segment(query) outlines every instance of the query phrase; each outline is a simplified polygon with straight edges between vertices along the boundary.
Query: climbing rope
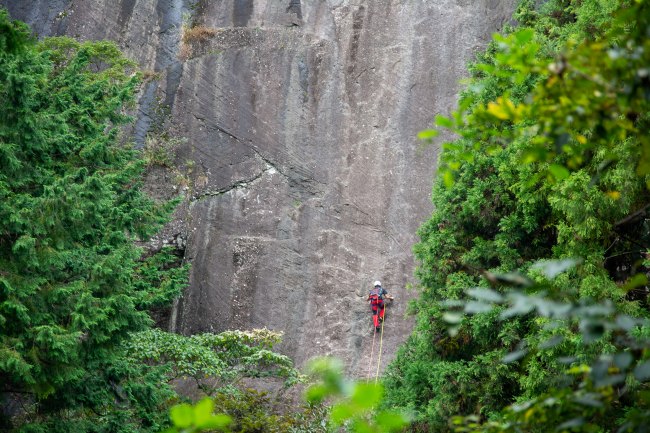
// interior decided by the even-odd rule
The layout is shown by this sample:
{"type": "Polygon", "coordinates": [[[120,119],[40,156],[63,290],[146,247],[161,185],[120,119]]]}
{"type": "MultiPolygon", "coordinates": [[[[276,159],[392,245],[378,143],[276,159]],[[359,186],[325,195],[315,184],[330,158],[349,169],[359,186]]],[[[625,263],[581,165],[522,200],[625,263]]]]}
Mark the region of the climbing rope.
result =
{"type": "Polygon", "coordinates": [[[375,343],[376,331],[374,331],[373,334],[373,339],[372,343],[371,356],[369,364],[368,377],[367,376],[368,381],[370,380],[372,373],[373,366],[374,348],[375,343]]]}
{"type": "MultiPolygon", "coordinates": [[[[375,385],[377,382],[378,378],[381,359],[383,340],[384,319],[383,321],[382,319],[381,324],[380,340],[377,367],[375,379],[375,385]]],[[[383,305],[384,315],[385,317],[385,309],[386,305],[383,305]]],[[[373,337],[373,341],[374,343],[374,339],[373,337]]]]}
{"type": "MultiPolygon", "coordinates": [[[[375,385],[378,380],[379,371],[381,363],[381,358],[383,343],[383,338],[384,320],[381,315],[381,311],[378,309],[377,313],[381,321],[380,338],[379,351],[376,370],[375,379],[375,385]]],[[[370,380],[373,366],[374,350],[376,335],[376,328],[373,333],[373,338],[371,352],[371,356],[369,364],[368,380],[370,380]]],[[[385,317],[385,311],[386,305],[384,304],[382,309],[385,317]]],[[[373,326],[374,329],[374,323],[373,326]]]]}

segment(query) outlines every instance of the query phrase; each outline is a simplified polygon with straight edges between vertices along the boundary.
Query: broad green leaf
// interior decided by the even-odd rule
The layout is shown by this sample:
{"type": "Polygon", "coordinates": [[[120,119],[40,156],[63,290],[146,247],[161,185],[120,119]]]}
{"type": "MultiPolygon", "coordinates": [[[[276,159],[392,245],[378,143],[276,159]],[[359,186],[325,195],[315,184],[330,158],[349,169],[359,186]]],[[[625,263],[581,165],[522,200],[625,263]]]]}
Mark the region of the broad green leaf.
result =
{"type": "Polygon", "coordinates": [[[598,387],[605,387],[623,384],[625,382],[626,376],[625,374],[608,374],[600,379],[593,384],[598,387]]]}
{"type": "Polygon", "coordinates": [[[526,276],[518,272],[510,272],[512,273],[498,274],[494,274],[486,273],[486,277],[494,279],[492,280],[509,285],[516,286],[524,288],[533,286],[535,282],[526,276]]]}
{"type": "Polygon", "coordinates": [[[429,140],[434,138],[438,136],[439,134],[438,130],[432,129],[425,129],[427,130],[420,131],[417,135],[418,138],[422,140],[429,140]]]}
{"type": "Polygon", "coordinates": [[[453,174],[450,170],[446,170],[442,172],[443,180],[443,181],[446,188],[450,188],[453,187],[455,181],[454,178],[453,174]]]}
{"type": "Polygon", "coordinates": [[[464,309],[465,313],[472,314],[483,313],[491,311],[494,307],[490,304],[487,304],[483,302],[475,301],[468,301],[465,305],[464,309]]]}
{"type": "Polygon", "coordinates": [[[541,270],[546,277],[550,279],[554,279],[558,275],[574,267],[581,262],[580,260],[574,259],[564,259],[560,260],[551,260],[539,261],[534,264],[531,268],[541,270]]]}
{"type": "Polygon", "coordinates": [[[527,355],[528,351],[528,349],[521,349],[523,350],[518,350],[507,354],[502,358],[502,362],[505,363],[510,363],[518,360],[522,358],[527,355]]]}
{"type": "Polygon", "coordinates": [[[399,412],[395,411],[379,411],[376,416],[376,421],[379,426],[387,431],[399,431],[409,424],[409,419],[403,414],[399,412]]]}
{"type": "Polygon", "coordinates": [[[361,411],[355,408],[349,404],[345,402],[337,404],[332,407],[330,414],[330,420],[337,425],[343,424],[346,421],[352,418],[353,416],[361,414],[361,411]]]}
{"type": "Polygon", "coordinates": [[[556,335],[538,345],[542,349],[547,349],[555,347],[560,344],[564,341],[564,336],[560,335],[556,335]]]}
{"type": "Polygon", "coordinates": [[[329,395],[330,395],[329,388],[323,384],[317,384],[311,386],[307,389],[305,397],[308,402],[314,403],[318,403],[322,401],[329,395]]]}
{"type": "Polygon", "coordinates": [[[194,421],[197,426],[201,426],[205,422],[212,417],[214,408],[214,404],[211,398],[204,398],[194,406],[194,421]]]}
{"type": "Polygon", "coordinates": [[[448,312],[444,312],[442,316],[443,320],[448,323],[453,325],[454,324],[458,324],[462,321],[463,317],[464,316],[460,313],[448,312]]]}
{"type": "Polygon", "coordinates": [[[608,375],[609,371],[609,363],[605,360],[600,360],[592,364],[590,374],[592,378],[596,381],[600,381],[608,375]]]}
{"type": "Polygon", "coordinates": [[[627,315],[617,315],[616,318],[616,325],[617,325],[622,329],[626,331],[628,331],[632,329],[637,326],[637,321],[633,318],[627,315]]]}
{"type": "Polygon", "coordinates": [[[441,301],[440,305],[447,309],[450,309],[462,307],[465,305],[465,301],[456,299],[444,299],[446,300],[441,301]]]}
{"type": "Polygon", "coordinates": [[[225,414],[216,414],[218,415],[213,415],[209,418],[205,420],[200,424],[197,424],[197,427],[205,429],[226,429],[232,422],[232,418],[225,414]]]}
{"type": "Polygon", "coordinates": [[[570,140],[571,136],[567,133],[566,132],[560,134],[556,136],[555,140],[555,144],[556,152],[559,154],[563,153],[565,149],[565,147],[570,140]]]}
{"type": "Polygon", "coordinates": [[[530,300],[534,305],[537,310],[538,314],[543,317],[566,318],[570,314],[574,307],[570,304],[565,304],[559,303],[542,298],[538,297],[531,297],[530,300]]]}
{"type": "Polygon", "coordinates": [[[641,157],[638,162],[636,169],[636,174],[639,176],[645,176],[650,174],[650,138],[646,135],[642,135],[640,140],[641,142],[641,157]]]}
{"type": "Polygon", "coordinates": [[[476,287],[476,288],[467,289],[466,292],[468,295],[480,300],[488,302],[497,303],[501,303],[503,300],[503,296],[494,290],[487,288],[476,287]]]}
{"type": "Polygon", "coordinates": [[[629,291],[638,287],[648,285],[648,279],[645,273],[637,273],[628,280],[623,287],[623,290],[629,291]]]}
{"type": "Polygon", "coordinates": [[[175,426],[181,428],[186,428],[192,426],[194,422],[194,410],[191,405],[185,403],[178,405],[171,408],[170,413],[171,418],[175,426]]]}
{"type": "Polygon", "coordinates": [[[351,426],[351,431],[354,433],[376,433],[376,428],[373,427],[375,426],[371,426],[368,422],[363,419],[355,418],[352,423],[351,426]]]}
{"type": "Polygon", "coordinates": [[[530,28],[525,28],[525,29],[518,31],[514,35],[519,45],[524,45],[531,41],[534,36],[534,30],[530,28]]]}
{"type": "Polygon", "coordinates": [[[436,115],[435,120],[436,125],[441,126],[439,127],[449,128],[449,129],[453,128],[454,124],[452,120],[444,116],[440,115],[436,115]]]}
{"type": "Polygon", "coordinates": [[[493,116],[501,120],[506,120],[510,118],[510,112],[507,105],[503,105],[501,99],[496,102],[489,102],[487,106],[487,112],[493,116]]]}
{"type": "Polygon", "coordinates": [[[634,376],[640,381],[647,381],[650,377],[650,361],[645,361],[640,363],[635,367],[634,372],[634,376]]]}
{"type": "Polygon", "coordinates": [[[501,319],[507,319],[515,316],[519,316],[527,314],[534,310],[534,305],[530,302],[522,301],[514,304],[510,307],[503,311],[500,315],[501,319]]]}
{"type": "Polygon", "coordinates": [[[595,393],[588,393],[583,395],[574,397],[574,401],[582,405],[587,406],[598,408],[602,407],[604,405],[600,399],[602,395],[595,393]]]}
{"type": "Polygon", "coordinates": [[[566,371],[568,372],[566,373],[575,375],[587,373],[591,372],[591,367],[585,364],[581,364],[579,365],[573,366],[566,371]]]}
{"type": "Polygon", "coordinates": [[[382,400],[383,389],[380,385],[372,383],[357,383],[354,388],[351,400],[356,406],[362,409],[369,409],[375,407],[382,400]]]}
{"type": "Polygon", "coordinates": [[[597,320],[590,319],[588,320],[584,320],[580,322],[580,327],[582,331],[583,338],[586,343],[590,343],[594,342],[599,339],[604,335],[605,331],[605,327],[604,322],[597,320]]]}
{"type": "Polygon", "coordinates": [[[583,426],[585,423],[585,419],[581,417],[577,417],[579,418],[574,418],[564,422],[557,427],[557,431],[562,431],[583,426]]]}

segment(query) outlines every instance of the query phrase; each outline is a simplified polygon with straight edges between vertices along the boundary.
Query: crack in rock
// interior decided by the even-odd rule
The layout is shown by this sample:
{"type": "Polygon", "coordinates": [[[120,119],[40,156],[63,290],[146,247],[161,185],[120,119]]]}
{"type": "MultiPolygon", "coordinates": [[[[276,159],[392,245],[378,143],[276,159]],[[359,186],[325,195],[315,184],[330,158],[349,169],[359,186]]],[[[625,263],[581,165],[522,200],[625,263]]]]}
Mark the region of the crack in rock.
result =
{"type": "Polygon", "coordinates": [[[191,201],[197,201],[202,199],[206,197],[215,196],[219,196],[238,189],[242,189],[247,188],[261,179],[267,173],[272,175],[279,172],[275,167],[267,163],[266,168],[254,176],[248,179],[242,180],[237,181],[232,184],[225,187],[214,190],[208,190],[200,194],[192,196],[191,201]]]}

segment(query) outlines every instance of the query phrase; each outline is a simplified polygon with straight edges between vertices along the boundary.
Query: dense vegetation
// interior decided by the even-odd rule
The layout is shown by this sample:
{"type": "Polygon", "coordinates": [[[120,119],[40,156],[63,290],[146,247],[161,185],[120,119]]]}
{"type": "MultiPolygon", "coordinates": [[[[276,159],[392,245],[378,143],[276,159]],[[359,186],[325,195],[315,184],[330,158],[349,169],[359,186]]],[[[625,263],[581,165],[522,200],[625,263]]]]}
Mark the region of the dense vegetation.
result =
{"type": "MultiPolygon", "coordinates": [[[[415,248],[423,296],[412,306],[418,319],[415,331],[387,372],[385,406],[413,413],[412,431],[540,432],[553,431],[648,431],[650,424],[650,336],[648,295],[650,179],[649,97],[650,93],[650,5],[635,0],[523,0],[514,15],[519,27],[506,29],[470,67],[471,79],[454,115],[436,119],[439,126],[453,130],[458,140],[444,144],[432,197],[437,211],[420,230],[421,241],[415,248]]],[[[173,431],[200,431],[223,428],[238,432],[271,431],[321,432],[345,426],[352,431],[400,431],[407,419],[392,410],[374,410],[382,399],[382,386],[348,383],[328,360],[314,364],[321,381],[307,392],[311,403],[292,413],[282,415],[264,395],[234,386],[244,377],[276,376],[294,384],[299,378],[289,359],[271,351],[279,336],[264,330],[184,337],[153,329],[149,311],[169,303],[184,286],[188,273],[168,251],[146,252],[137,246],[148,239],[166,219],[174,203],[155,203],[140,190],[145,160],[118,136],[139,84],[137,69],[109,42],[80,43],[64,38],[33,41],[27,28],[0,11],[0,365],[1,429],[29,432],[155,432],[168,425],[168,408],[180,399],[169,383],[190,378],[211,399],[173,407],[173,431]],[[323,422],[325,411],[316,403],[338,397],[330,410],[330,425],[323,422]]],[[[432,130],[421,133],[424,138],[437,134],[432,130]]]]}
{"type": "Polygon", "coordinates": [[[155,204],[139,189],[142,165],[131,149],[117,145],[118,127],[128,120],[121,108],[132,102],[137,82],[134,65],[123,57],[114,45],[104,42],[81,44],[69,39],[52,39],[36,45],[25,26],[8,20],[5,10],[0,13],[0,23],[3,27],[0,60],[0,310],[0,393],[16,400],[25,408],[19,420],[25,431],[156,431],[165,420],[163,403],[173,394],[169,387],[161,386],[162,370],[131,362],[120,346],[130,333],[147,329],[152,322],[146,310],[179,294],[185,278],[179,269],[164,270],[167,259],[142,259],[143,251],[135,246],[135,240],[147,239],[164,220],[170,206],[155,204]]]}
{"type": "MultiPolygon", "coordinates": [[[[415,412],[413,431],[448,431],[454,427],[450,421],[457,414],[468,416],[455,421],[458,429],[482,431],[643,431],[648,428],[648,325],[638,318],[648,318],[646,279],[650,233],[646,215],[650,197],[648,182],[650,156],[649,116],[650,12],[646,1],[552,0],[542,3],[524,0],[514,16],[520,26],[497,38],[470,69],[472,78],[459,103],[459,109],[451,118],[439,117],[436,123],[455,132],[459,138],[442,146],[440,174],[433,188],[434,215],[419,231],[421,241],[415,248],[422,291],[420,300],[413,305],[418,319],[416,329],[386,374],[387,404],[415,412]],[[541,258],[557,261],[539,265],[541,258]]],[[[423,139],[436,136],[436,129],[422,132],[423,139]]]]}
{"type": "Polygon", "coordinates": [[[289,359],[272,351],[280,335],[264,330],[183,337],[152,329],[150,310],[168,305],[187,283],[187,269],[170,250],[151,252],[139,247],[166,221],[175,202],[155,203],[141,189],[146,160],[120,137],[121,127],[130,120],[125,111],[132,106],[140,81],[135,63],[126,59],[112,42],[79,43],[69,38],[53,38],[36,42],[25,25],[13,20],[0,8],[0,429],[27,432],[159,432],[169,424],[169,407],[180,399],[170,384],[178,378],[191,378],[207,393],[229,401],[228,409],[245,413],[238,419],[247,420],[269,417],[268,430],[256,427],[237,431],[279,431],[276,425],[298,425],[312,421],[296,416],[274,419],[264,396],[237,390],[233,385],[243,377],[278,376],[292,384],[299,378],[289,359]]]}

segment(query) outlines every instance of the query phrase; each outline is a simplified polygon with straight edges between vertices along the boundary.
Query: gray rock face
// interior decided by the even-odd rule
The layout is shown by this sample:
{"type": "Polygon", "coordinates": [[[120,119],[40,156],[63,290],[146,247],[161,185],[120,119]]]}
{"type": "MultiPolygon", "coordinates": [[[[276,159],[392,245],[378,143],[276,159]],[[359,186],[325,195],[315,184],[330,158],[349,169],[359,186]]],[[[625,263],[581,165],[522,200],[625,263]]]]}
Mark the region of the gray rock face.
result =
{"type": "MultiPolygon", "coordinates": [[[[170,184],[155,187],[166,191],[183,190],[186,198],[167,234],[186,241],[186,260],[192,263],[191,284],[174,310],[171,329],[184,333],[265,327],[286,333],[280,349],[301,364],[317,354],[342,357],[352,375],[363,378],[371,372],[370,358],[373,345],[370,310],[365,300],[373,280],[380,279],[396,300],[388,309],[382,347],[382,364],[388,361],[413,328],[411,320],[404,317],[407,301],[416,294],[404,288],[413,282],[412,246],[417,240],[416,229],[431,213],[430,193],[438,146],[421,146],[415,135],[428,126],[436,113],[446,114],[454,105],[466,62],[511,15],[516,0],[220,0],[216,1],[148,0],[2,0],[14,17],[31,23],[40,35],[66,34],[85,39],[113,39],[154,76],[142,94],[133,138],[141,145],[162,125],[178,140],[175,156],[182,183],[163,176],[170,184]]],[[[374,341],[375,363],[380,342],[374,341]]]]}

